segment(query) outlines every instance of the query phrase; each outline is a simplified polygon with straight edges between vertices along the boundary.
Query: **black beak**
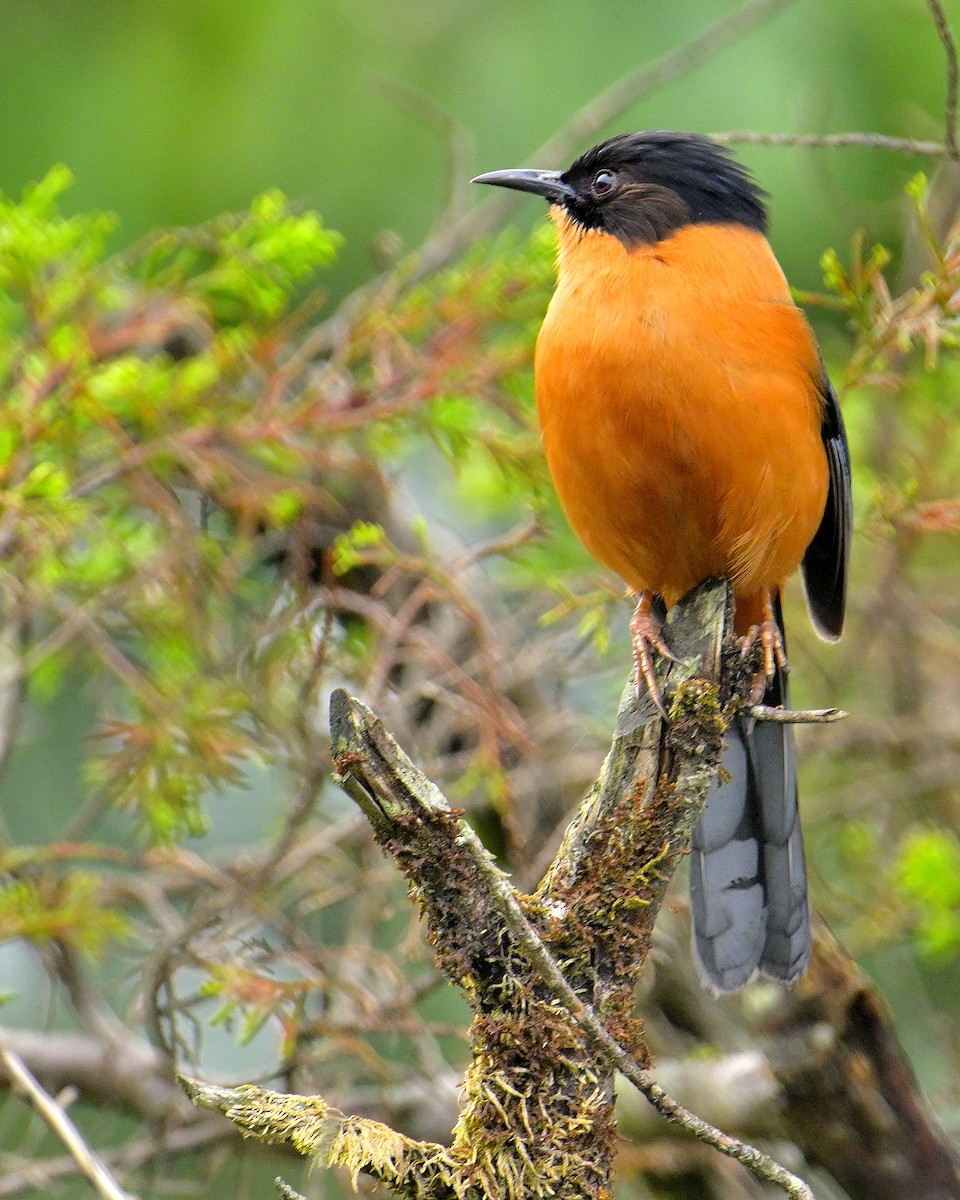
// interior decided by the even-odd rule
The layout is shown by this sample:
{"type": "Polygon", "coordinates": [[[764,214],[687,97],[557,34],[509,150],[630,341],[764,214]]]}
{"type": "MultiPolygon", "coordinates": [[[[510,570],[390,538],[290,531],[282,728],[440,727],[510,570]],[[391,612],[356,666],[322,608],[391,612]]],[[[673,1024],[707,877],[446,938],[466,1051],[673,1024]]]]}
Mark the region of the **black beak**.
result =
{"type": "Polygon", "coordinates": [[[562,204],[573,198],[576,194],[574,188],[562,180],[560,172],[530,169],[511,169],[492,172],[480,175],[473,179],[472,183],[493,185],[540,195],[552,203],[562,204]]]}

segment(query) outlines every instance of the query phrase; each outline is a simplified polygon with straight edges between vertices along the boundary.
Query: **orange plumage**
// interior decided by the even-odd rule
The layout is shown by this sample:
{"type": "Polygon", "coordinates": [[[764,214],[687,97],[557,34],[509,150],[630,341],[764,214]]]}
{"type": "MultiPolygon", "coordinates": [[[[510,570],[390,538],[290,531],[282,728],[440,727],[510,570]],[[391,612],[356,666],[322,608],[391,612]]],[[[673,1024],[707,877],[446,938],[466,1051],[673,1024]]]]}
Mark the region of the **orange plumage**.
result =
{"type": "Polygon", "coordinates": [[[806,320],[792,301],[782,272],[762,234],[739,226],[686,225],[667,239],[630,249],[603,232],[578,230],[563,209],[554,208],[560,236],[558,284],[537,343],[535,373],[538,410],[549,468],[568,519],[588,550],[637,592],[660,592],[668,606],[706,577],[726,574],[735,586],[738,631],[759,623],[763,588],[778,589],[797,568],[822,518],[829,476],[820,435],[823,402],[814,382],[818,369],[817,351],[806,320]]]}

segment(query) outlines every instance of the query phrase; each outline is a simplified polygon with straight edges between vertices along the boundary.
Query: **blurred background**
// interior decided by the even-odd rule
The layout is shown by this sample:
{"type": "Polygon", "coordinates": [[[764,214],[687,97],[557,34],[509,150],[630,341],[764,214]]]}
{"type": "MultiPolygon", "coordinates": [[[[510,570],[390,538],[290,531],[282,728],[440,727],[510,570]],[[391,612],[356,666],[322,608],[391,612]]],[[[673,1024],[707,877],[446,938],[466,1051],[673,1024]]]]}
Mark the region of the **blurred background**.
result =
{"type": "MultiPolygon", "coordinates": [[[[130,0],[102,0],[95,5],[53,0],[4,0],[0,82],[0,175],[9,194],[63,161],[77,176],[71,202],[79,209],[102,208],[120,214],[122,241],[160,225],[191,224],[246,204],[252,195],[272,186],[320,210],[327,224],[345,234],[346,248],[331,286],[342,292],[370,274],[372,248],[384,230],[394,231],[408,248],[418,243],[469,175],[502,166],[529,165],[527,156],[622,74],[682,44],[736,7],[721,0],[698,0],[682,5],[558,0],[547,9],[533,0],[412,0],[408,3],[288,0],[167,0],[159,5],[130,0]],[[450,128],[464,144],[461,178],[450,180],[450,128]]],[[[606,133],[642,127],[813,133],[860,129],[937,140],[942,132],[943,54],[927,9],[920,0],[891,0],[881,6],[798,0],[700,67],[628,109],[606,133]]],[[[819,285],[818,260],[825,246],[847,243],[852,226],[867,226],[881,240],[897,233],[903,183],[919,164],[866,149],[825,152],[748,148],[742,153],[771,194],[775,248],[792,281],[803,287],[819,285]]]]}
{"type": "MultiPolygon", "coordinates": [[[[106,209],[120,218],[108,244],[118,252],[159,227],[191,226],[248,206],[253,195],[275,187],[344,236],[337,261],[320,281],[327,311],[431,233],[443,216],[458,216],[480,201],[466,183],[474,173],[512,166],[563,167],[530,157],[614,80],[703,34],[737,9],[731,0],[666,5],[650,0],[342,0],[0,0],[0,189],[12,197],[62,162],[76,179],[62,206],[70,214],[106,209]]],[[[788,604],[798,703],[848,707],[851,727],[801,733],[802,779],[815,900],[888,1001],[913,1064],[950,1133],[960,1133],[960,895],[952,879],[960,858],[957,841],[927,835],[960,824],[960,746],[957,517],[924,520],[920,507],[960,494],[955,432],[957,368],[948,361],[902,391],[879,386],[865,362],[851,369],[850,313],[819,304],[810,310],[834,378],[842,389],[857,460],[858,533],[851,633],[838,651],[810,637],[797,587],[788,604]]],[[[783,0],[718,52],[627,108],[600,133],[645,128],[802,133],[863,130],[922,140],[943,140],[945,55],[925,0],[888,0],[882,5],[820,0],[783,0]]],[[[831,246],[848,263],[857,231],[890,249],[889,279],[918,277],[918,260],[902,249],[911,214],[904,185],[935,160],[869,148],[824,149],[743,145],[735,148],[770,194],[772,244],[791,282],[801,291],[823,291],[822,255],[831,246]]],[[[83,763],[102,697],[81,674],[29,702],[0,782],[0,806],[9,842],[33,845],[58,837],[90,792],[83,763]]],[[[567,743],[585,782],[599,758],[625,672],[625,612],[612,617],[613,648],[597,658],[577,640],[576,619],[558,632],[581,649],[554,648],[572,681],[564,695],[584,721],[567,743]]],[[[408,491],[444,547],[495,533],[523,514],[484,507],[470,487],[451,492],[429,448],[392,457],[380,447],[384,475],[408,491]]],[[[274,766],[246,770],[242,781],[207,796],[209,830],[190,850],[215,862],[269,834],[285,819],[290,802],[274,766]]],[[[51,1027],[64,1024],[42,962],[19,940],[0,950],[0,990],[10,993],[2,1024],[32,1028],[39,1002],[51,1027]]],[[[219,1028],[205,1033],[203,1069],[236,1079],[269,1072],[277,1041],[240,1046],[232,1030],[219,1028]]],[[[185,1196],[203,1180],[265,1196],[277,1165],[250,1158],[242,1164],[208,1160],[173,1170],[185,1196]]],[[[7,1103],[0,1115],[0,1148],[14,1155],[43,1145],[42,1133],[7,1103]]],[[[557,570],[596,583],[596,575],[552,513],[557,570]]],[[[309,934],[344,943],[348,906],[338,895],[309,934]]],[[[502,848],[510,843],[499,808],[476,801],[478,822],[502,848]]],[[[524,234],[544,224],[543,210],[531,201],[514,207],[508,220],[524,234]]],[[[463,1018],[455,996],[444,994],[426,1005],[438,1027],[463,1018]]],[[[134,1136],[132,1117],[87,1127],[115,1146],[134,1136]]],[[[109,812],[96,836],[120,844],[134,835],[109,812]]],[[[541,271],[526,320],[529,335],[548,285],[541,271]]],[[[347,803],[328,794],[322,820],[346,820],[347,803]]],[[[749,1195],[741,1181],[712,1180],[713,1195],[749,1195]]],[[[134,993],[130,962],[110,965],[103,969],[134,993]]],[[[340,1196],[342,1184],[313,1178],[297,1185],[340,1196]]],[[[558,602],[546,594],[533,601],[530,621],[558,602]]],[[[32,1193],[30,1182],[0,1194],[51,1194],[49,1181],[32,1193]]],[[[85,1195],[84,1185],[65,1179],[57,1195],[85,1195]]],[[[517,577],[492,571],[493,584],[509,592],[517,577]]],[[[463,1064],[439,1032],[449,1070],[463,1064]]],[[[640,1164],[631,1196],[647,1194],[640,1164]]],[[[355,856],[356,880],[374,861],[355,856]]],[[[960,24],[960,3],[950,2],[946,14],[960,24]]],[[[199,961],[186,989],[206,978],[199,961]]],[[[664,1195],[684,1194],[661,1180],[664,1195]]]]}

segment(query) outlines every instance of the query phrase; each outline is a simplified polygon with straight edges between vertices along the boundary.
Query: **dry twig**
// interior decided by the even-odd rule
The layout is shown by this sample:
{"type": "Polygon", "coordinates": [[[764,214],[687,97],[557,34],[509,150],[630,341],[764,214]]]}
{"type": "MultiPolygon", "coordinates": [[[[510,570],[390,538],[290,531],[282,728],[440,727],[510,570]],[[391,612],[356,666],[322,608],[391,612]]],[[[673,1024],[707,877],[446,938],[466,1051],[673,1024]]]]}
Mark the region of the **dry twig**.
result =
{"type": "Polygon", "coordinates": [[[104,1200],[136,1200],[135,1196],[123,1190],[102,1161],[85,1142],[76,1127],[63,1108],[43,1089],[18,1056],[6,1049],[0,1048],[0,1062],[14,1082],[14,1086],[26,1096],[37,1111],[65,1145],[81,1170],[104,1200]]]}
{"type": "Polygon", "coordinates": [[[848,715],[845,711],[837,708],[803,710],[795,709],[786,709],[759,704],[746,706],[740,711],[756,720],[784,724],[829,724],[845,719],[848,715]]]}
{"type": "Polygon", "coordinates": [[[899,153],[941,157],[948,153],[948,148],[941,143],[907,138],[900,138],[871,132],[857,131],[828,134],[803,134],[769,133],[749,131],[712,132],[711,137],[724,144],[746,144],[785,147],[837,148],[848,147],[863,147],[899,153]]]}

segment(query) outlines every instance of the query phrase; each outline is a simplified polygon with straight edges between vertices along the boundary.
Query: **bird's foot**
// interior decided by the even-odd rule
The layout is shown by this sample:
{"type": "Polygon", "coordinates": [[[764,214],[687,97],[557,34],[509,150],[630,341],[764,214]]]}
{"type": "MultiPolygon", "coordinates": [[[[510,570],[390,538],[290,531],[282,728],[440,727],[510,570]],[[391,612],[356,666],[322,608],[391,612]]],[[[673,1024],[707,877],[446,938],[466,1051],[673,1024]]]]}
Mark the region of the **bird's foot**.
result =
{"type": "Polygon", "coordinates": [[[774,614],[772,603],[769,596],[763,605],[761,623],[752,626],[741,642],[741,658],[745,659],[750,655],[758,643],[762,646],[762,670],[757,673],[752,682],[749,699],[750,704],[758,704],[762,699],[769,681],[775,677],[778,668],[785,673],[789,671],[782,632],[774,614]]]}
{"type": "Polygon", "coordinates": [[[657,680],[654,665],[654,653],[671,661],[678,660],[664,639],[661,619],[652,608],[652,594],[647,591],[640,593],[637,605],[630,621],[630,629],[635,668],[635,681],[639,700],[642,694],[641,687],[645,683],[647,693],[664,718],[668,716],[657,680]]]}

